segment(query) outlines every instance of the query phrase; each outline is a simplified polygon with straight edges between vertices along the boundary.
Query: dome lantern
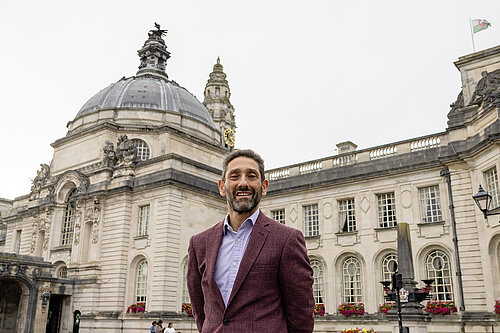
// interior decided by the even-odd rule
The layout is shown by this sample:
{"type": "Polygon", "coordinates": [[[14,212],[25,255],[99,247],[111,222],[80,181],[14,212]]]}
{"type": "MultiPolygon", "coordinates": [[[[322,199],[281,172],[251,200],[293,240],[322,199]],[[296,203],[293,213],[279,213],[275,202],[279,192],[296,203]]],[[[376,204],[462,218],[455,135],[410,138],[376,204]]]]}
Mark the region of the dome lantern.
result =
{"type": "Polygon", "coordinates": [[[167,30],[161,30],[159,24],[155,23],[156,30],[150,30],[148,34],[149,37],[144,44],[144,45],[138,52],[140,59],[139,71],[137,72],[137,76],[150,74],[168,78],[168,76],[165,71],[166,63],[170,57],[170,53],[167,49],[163,36],[167,34],[167,30]]]}

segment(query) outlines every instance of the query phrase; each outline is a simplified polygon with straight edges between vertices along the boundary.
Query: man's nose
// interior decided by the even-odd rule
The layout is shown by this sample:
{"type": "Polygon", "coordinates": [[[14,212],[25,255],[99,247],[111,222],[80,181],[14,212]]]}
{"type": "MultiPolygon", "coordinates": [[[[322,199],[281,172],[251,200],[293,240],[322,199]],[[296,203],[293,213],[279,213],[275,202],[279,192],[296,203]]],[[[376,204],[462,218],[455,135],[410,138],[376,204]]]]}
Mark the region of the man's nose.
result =
{"type": "Polygon", "coordinates": [[[249,184],[247,177],[243,175],[240,179],[238,186],[241,187],[248,187],[248,182],[249,184]]]}

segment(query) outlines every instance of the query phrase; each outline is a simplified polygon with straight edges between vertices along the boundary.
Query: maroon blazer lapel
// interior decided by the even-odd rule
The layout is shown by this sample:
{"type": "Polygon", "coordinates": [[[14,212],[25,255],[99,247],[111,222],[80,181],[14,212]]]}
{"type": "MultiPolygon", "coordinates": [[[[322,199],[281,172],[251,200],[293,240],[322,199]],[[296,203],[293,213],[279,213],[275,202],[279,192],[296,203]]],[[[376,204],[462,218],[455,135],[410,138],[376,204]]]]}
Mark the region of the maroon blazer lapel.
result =
{"type": "Polygon", "coordinates": [[[269,224],[268,218],[261,211],[258,218],[253,227],[247,247],[239,267],[237,275],[232,290],[228,303],[228,307],[241,286],[262,248],[269,233],[269,230],[266,228],[269,224]]]}
{"type": "Polygon", "coordinates": [[[224,220],[213,227],[211,231],[211,235],[207,238],[207,242],[206,246],[207,250],[207,273],[209,281],[210,288],[214,297],[221,308],[223,312],[225,308],[223,299],[218,286],[214,278],[214,275],[216,263],[220,246],[221,246],[223,235],[223,230],[224,220]]]}

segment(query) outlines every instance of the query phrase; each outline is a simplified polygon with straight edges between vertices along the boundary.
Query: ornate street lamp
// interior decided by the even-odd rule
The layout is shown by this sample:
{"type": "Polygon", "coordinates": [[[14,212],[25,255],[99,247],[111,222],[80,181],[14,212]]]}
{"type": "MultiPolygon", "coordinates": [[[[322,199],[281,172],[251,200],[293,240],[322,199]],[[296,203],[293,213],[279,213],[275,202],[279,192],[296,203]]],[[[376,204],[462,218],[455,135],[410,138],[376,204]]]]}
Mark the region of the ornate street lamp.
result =
{"type": "Polygon", "coordinates": [[[483,213],[484,214],[484,218],[487,218],[487,216],[500,214],[500,209],[496,208],[492,210],[490,210],[492,196],[485,191],[484,190],[480,184],[479,187],[478,193],[472,196],[478,207],[483,213]]]}

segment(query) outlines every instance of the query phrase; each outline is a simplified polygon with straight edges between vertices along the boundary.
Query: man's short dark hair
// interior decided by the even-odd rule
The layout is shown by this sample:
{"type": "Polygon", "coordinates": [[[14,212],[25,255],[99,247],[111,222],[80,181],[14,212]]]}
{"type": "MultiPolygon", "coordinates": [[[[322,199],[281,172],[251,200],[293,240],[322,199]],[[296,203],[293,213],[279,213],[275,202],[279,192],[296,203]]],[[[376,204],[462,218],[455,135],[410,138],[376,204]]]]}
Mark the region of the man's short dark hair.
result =
{"type": "Polygon", "coordinates": [[[157,321],[153,321],[152,324],[153,325],[157,324],[157,321]]]}
{"type": "Polygon", "coordinates": [[[252,150],[248,149],[240,149],[232,152],[228,155],[226,157],[223,162],[222,180],[225,181],[225,178],[227,170],[228,164],[233,160],[238,157],[245,157],[253,159],[258,165],[259,166],[259,170],[261,177],[261,181],[265,181],[264,166],[264,161],[261,157],[261,156],[256,153],[252,150]]]}

